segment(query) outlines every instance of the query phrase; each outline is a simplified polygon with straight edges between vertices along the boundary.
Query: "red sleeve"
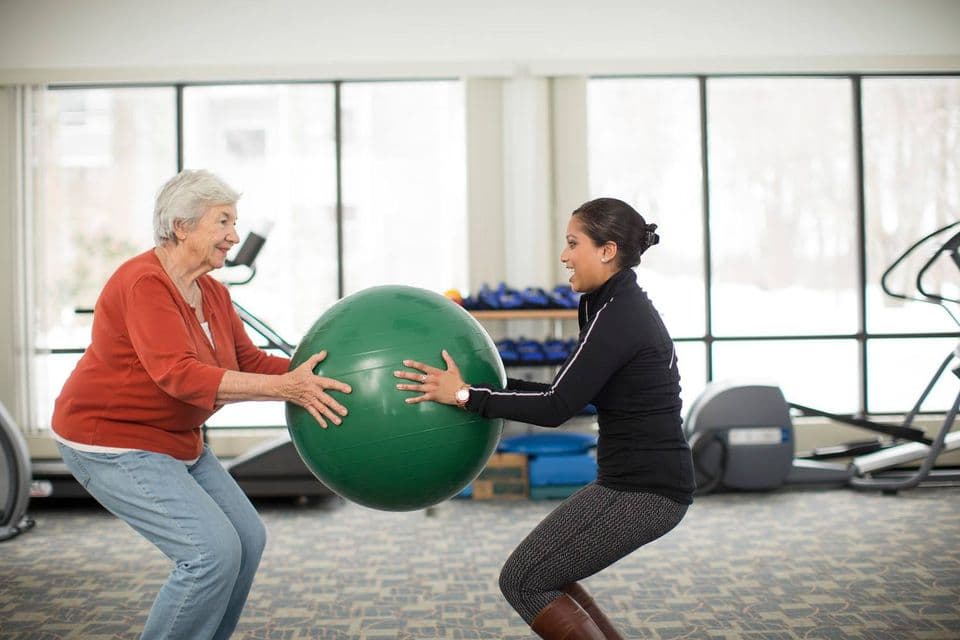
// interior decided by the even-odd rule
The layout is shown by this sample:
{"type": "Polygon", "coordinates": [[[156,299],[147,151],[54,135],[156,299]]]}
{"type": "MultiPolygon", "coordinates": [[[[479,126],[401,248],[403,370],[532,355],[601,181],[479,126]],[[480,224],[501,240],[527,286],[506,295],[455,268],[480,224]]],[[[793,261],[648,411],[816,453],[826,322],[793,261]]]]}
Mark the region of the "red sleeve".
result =
{"type": "Polygon", "coordinates": [[[201,362],[190,340],[187,327],[174,299],[174,291],[156,275],[150,274],[139,278],[130,289],[123,309],[125,325],[132,345],[140,362],[150,377],[164,392],[182,402],[210,410],[215,409],[215,400],[225,369],[201,362]]]}
{"type": "Polygon", "coordinates": [[[229,309],[231,325],[237,359],[240,371],[256,373],[281,375],[289,370],[290,359],[269,355],[253,343],[246,331],[242,321],[231,303],[229,309]]]}

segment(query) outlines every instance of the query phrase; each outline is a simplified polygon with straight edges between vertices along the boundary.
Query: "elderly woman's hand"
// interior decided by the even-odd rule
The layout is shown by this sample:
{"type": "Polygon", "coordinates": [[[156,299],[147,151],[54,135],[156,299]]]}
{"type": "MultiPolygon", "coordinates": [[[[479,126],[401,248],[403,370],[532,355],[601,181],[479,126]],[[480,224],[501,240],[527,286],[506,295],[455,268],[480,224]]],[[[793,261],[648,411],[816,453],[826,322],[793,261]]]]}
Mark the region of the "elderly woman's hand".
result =
{"type": "Polygon", "coordinates": [[[396,384],[397,390],[419,392],[423,395],[407,398],[405,402],[412,404],[430,400],[443,404],[456,405],[455,392],[464,385],[459,368],[447,351],[443,350],[441,354],[447,366],[446,371],[414,360],[404,360],[402,365],[418,370],[418,372],[400,371],[394,371],[395,377],[413,381],[418,384],[396,384]]]}
{"type": "Polygon", "coordinates": [[[328,394],[327,389],[347,393],[351,393],[351,386],[334,379],[316,375],[312,372],[316,366],[326,358],[328,352],[324,350],[312,356],[295,369],[281,376],[280,387],[282,397],[306,409],[323,429],[328,427],[326,419],[337,425],[341,424],[341,416],[347,416],[347,409],[328,394]]]}

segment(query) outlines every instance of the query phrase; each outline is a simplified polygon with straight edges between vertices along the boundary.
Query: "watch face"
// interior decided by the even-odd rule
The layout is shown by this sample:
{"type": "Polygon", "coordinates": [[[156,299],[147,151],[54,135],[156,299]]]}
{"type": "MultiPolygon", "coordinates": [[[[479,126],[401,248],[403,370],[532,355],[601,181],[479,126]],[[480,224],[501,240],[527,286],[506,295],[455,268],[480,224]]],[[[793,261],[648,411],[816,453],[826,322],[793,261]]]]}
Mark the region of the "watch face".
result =
{"type": "Polygon", "coordinates": [[[469,389],[459,389],[455,395],[456,400],[461,403],[466,403],[469,399],[469,389]]]}

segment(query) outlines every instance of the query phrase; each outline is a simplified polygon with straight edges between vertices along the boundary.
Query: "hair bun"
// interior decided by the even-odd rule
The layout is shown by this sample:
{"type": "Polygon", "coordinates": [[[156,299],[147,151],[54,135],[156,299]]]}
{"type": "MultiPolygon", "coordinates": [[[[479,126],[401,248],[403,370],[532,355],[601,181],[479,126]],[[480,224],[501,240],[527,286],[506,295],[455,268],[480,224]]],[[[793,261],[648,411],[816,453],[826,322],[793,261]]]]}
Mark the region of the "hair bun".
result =
{"type": "Polygon", "coordinates": [[[655,232],[658,227],[658,225],[654,223],[650,223],[646,225],[645,234],[645,244],[649,247],[658,244],[660,239],[659,235],[655,233],[655,232]]]}

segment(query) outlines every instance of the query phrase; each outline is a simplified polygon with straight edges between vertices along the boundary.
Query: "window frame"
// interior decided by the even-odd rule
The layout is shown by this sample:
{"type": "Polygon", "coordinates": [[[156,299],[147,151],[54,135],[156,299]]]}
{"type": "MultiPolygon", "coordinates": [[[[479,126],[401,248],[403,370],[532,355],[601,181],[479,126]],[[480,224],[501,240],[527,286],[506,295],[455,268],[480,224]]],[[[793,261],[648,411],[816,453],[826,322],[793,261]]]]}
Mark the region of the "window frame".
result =
{"type": "MultiPolygon", "coordinates": [[[[333,117],[335,182],[336,266],[336,296],[338,300],[345,296],[344,261],[343,127],[342,90],[344,85],[389,83],[394,84],[434,83],[443,82],[462,82],[461,78],[442,76],[438,77],[415,77],[395,79],[305,80],[280,81],[268,80],[172,82],[128,82],[77,84],[71,83],[53,84],[43,87],[44,91],[55,92],[66,91],[115,90],[150,88],[173,89],[175,94],[174,125],[176,152],[176,173],[185,169],[184,93],[187,88],[197,87],[289,85],[321,85],[333,87],[333,117]]],[[[86,346],[68,347],[36,348],[31,337],[27,340],[31,347],[27,360],[42,356],[78,356],[86,351],[86,346]]],[[[40,423],[35,424],[34,381],[31,373],[35,367],[27,363],[27,386],[26,413],[31,429],[44,429],[40,423]]],[[[216,431],[244,430],[277,428],[272,425],[255,426],[243,425],[216,425],[216,431]]],[[[31,262],[39,249],[34,246],[26,246],[25,259],[31,262]]],[[[278,355],[285,355],[263,340],[262,348],[278,355]]],[[[32,225],[35,213],[30,211],[25,214],[31,219],[27,222],[32,225]]],[[[24,285],[31,290],[35,286],[35,282],[29,281],[24,285]]],[[[78,309],[78,313],[92,313],[92,309],[78,309]]],[[[251,335],[259,337],[258,331],[251,327],[251,335]]]]}
{"type": "MultiPolygon", "coordinates": [[[[703,343],[705,356],[702,365],[708,381],[713,380],[713,345],[721,342],[819,340],[856,341],[859,356],[857,413],[874,415],[894,415],[890,412],[870,411],[868,343],[883,340],[959,338],[960,331],[869,332],[866,321],[867,295],[867,215],[865,198],[863,100],[863,81],[869,79],[960,78],[960,72],[880,72],[876,73],[783,73],[643,74],[585,75],[587,82],[593,79],[659,79],[678,78],[695,79],[698,85],[702,212],[701,229],[703,242],[704,308],[704,335],[676,338],[677,342],[703,343]],[[714,332],[711,305],[713,276],[711,267],[709,125],[707,121],[708,80],[720,78],[791,78],[839,78],[849,80],[852,94],[853,145],[855,186],[857,272],[857,331],[848,334],[722,335],[714,332]]],[[[344,291],[342,156],[341,88],[345,84],[387,82],[398,82],[397,79],[373,80],[352,80],[251,81],[167,82],[78,84],[52,84],[45,89],[52,91],[79,89],[115,89],[149,87],[174,88],[176,97],[177,171],[183,169],[183,92],[186,87],[235,85],[306,84],[334,85],[337,252],[337,295],[342,298],[344,291]]],[[[403,82],[459,81],[453,77],[424,77],[420,78],[403,78],[403,82]]],[[[84,348],[58,348],[43,351],[52,354],[81,354],[84,348]]],[[[922,411],[923,414],[938,414],[940,411],[922,411]]]]}
{"type": "MultiPolygon", "coordinates": [[[[960,331],[870,332],[867,326],[867,217],[865,191],[863,103],[862,87],[864,79],[960,78],[960,73],[939,72],[872,73],[782,73],[642,74],[591,74],[586,80],[687,79],[697,79],[699,96],[701,184],[702,204],[701,229],[704,250],[703,261],[705,307],[704,336],[674,338],[676,342],[704,343],[706,381],[714,380],[714,345],[720,343],[771,341],[856,341],[859,365],[857,372],[859,376],[856,413],[860,415],[899,415],[908,411],[870,411],[868,343],[887,340],[960,338],[960,331]],[[857,311],[856,332],[843,334],[806,334],[724,335],[714,332],[711,301],[713,294],[711,219],[711,193],[709,157],[708,80],[724,78],[780,79],[784,78],[847,79],[852,93],[853,144],[855,225],[857,274],[856,279],[857,311]]],[[[941,411],[920,410],[920,415],[939,415],[941,411]]]]}

